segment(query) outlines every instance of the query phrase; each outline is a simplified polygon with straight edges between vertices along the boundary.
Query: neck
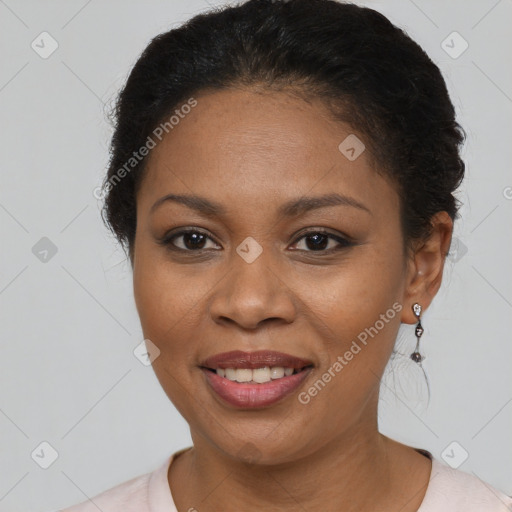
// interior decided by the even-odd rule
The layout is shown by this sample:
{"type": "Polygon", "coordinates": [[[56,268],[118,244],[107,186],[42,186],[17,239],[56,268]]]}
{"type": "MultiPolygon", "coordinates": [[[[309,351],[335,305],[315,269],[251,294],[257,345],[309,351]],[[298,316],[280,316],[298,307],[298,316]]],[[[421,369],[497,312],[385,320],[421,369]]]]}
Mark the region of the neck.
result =
{"type": "Polygon", "coordinates": [[[404,465],[411,460],[411,449],[407,448],[408,458],[404,455],[404,447],[379,433],[376,424],[357,424],[310,455],[287,463],[271,465],[248,464],[237,461],[215,448],[200,436],[193,436],[195,447],[182,455],[181,468],[171,466],[174,474],[169,473],[172,492],[179,510],[197,510],[201,512],[224,510],[236,510],[295,511],[299,508],[305,510],[341,510],[345,512],[393,510],[397,504],[396,497],[403,488],[404,465]],[[398,467],[402,467],[401,477],[398,476],[398,467]]]}

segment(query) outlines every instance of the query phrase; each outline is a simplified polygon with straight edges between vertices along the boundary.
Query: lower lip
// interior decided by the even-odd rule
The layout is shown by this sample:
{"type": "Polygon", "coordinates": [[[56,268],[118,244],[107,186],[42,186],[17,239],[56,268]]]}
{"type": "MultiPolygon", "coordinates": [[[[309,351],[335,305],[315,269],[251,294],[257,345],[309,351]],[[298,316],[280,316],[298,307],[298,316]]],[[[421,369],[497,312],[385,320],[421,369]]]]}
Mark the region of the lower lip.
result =
{"type": "Polygon", "coordinates": [[[233,406],[239,408],[251,408],[266,407],[274,404],[290,394],[297,389],[313,368],[309,367],[299,373],[273,380],[267,383],[257,384],[239,383],[220,376],[213,372],[204,368],[201,368],[207,379],[210,386],[224,401],[233,406]]]}

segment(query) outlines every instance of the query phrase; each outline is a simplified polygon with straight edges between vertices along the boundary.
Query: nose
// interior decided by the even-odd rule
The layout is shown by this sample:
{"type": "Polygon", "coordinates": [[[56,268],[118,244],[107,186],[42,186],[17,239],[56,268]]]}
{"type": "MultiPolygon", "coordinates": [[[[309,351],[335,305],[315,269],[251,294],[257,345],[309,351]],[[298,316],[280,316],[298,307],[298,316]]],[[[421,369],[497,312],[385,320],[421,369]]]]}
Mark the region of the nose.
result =
{"type": "Polygon", "coordinates": [[[293,299],[293,291],[283,277],[278,276],[279,272],[276,265],[271,262],[271,256],[265,251],[254,261],[249,264],[235,252],[229,273],[221,280],[210,302],[210,313],[215,323],[233,323],[244,329],[253,330],[263,324],[267,325],[271,320],[277,323],[287,324],[293,322],[296,313],[296,309],[293,299]]]}

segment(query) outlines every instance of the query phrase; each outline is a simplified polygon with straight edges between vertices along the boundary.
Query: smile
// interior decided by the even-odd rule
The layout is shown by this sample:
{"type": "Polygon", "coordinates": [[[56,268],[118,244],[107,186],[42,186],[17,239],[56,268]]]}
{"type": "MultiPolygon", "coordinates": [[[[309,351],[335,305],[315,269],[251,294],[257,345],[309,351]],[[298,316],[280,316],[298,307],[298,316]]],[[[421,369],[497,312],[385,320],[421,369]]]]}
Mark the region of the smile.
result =
{"type": "Polygon", "coordinates": [[[303,371],[306,367],[298,369],[297,368],[277,366],[271,367],[265,366],[257,369],[243,368],[226,368],[208,369],[213,372],[222,377],[234,382],[256,384],[261,384],[284,378],[303,371]]]}
{"type": "Polygon", "coordinates": [[[209,368],[201,368],[206,380],[209,389],[216,399],[220,399],[222,404],[241,409],[249,409],[269,407],[283,400],[297,390],[314,367],[309,366],[301,369],[296,369],[280,367],[268,367],[253,369],[240,368],[236,369],[231,368],[214,370],[209,368]],[[275,378],[270,377],[273,369],[275,378]]]}

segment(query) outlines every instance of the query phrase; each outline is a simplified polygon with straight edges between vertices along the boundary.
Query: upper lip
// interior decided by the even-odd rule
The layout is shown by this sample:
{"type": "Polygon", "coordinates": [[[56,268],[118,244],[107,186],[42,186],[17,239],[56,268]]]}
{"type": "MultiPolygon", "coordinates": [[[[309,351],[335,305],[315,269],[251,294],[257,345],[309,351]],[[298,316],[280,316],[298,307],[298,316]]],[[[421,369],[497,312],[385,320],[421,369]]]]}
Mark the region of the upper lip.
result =
{"type": "Polygon", "coordinates": [[[264,350],[252,352],[247,352],[236,350],[235,351],[225,352],[214,355],[204,360],[201,364],[201,366],[212,369],[223,368],[234,368],[232,369],[243,368],[256,369],[264,366],[273,367],[280,367],[300,369],[313,364],[310,360],[303,359],[289,354],[273,351],[264,350]]]}

